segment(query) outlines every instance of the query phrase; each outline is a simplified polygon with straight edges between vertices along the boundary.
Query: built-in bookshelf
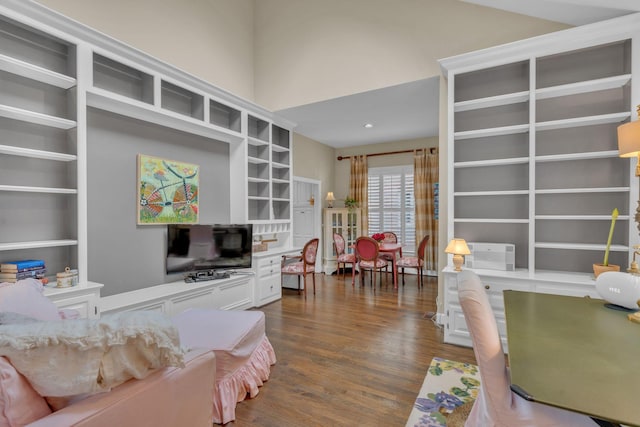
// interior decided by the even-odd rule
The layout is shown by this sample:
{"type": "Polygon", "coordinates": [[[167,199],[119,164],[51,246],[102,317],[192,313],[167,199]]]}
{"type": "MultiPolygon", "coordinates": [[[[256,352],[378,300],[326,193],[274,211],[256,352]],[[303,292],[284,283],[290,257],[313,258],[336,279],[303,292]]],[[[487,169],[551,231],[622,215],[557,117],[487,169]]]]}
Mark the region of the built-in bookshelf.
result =
{"type": "MultiPolygon", "coordinates": [[[[640,91],[632,86],[634,63],[638,61],[638,47],[632,44],[640,19],[636,16],[629,16],[442,60],[441,65],[448,82],[448,90],[447,239],[462,238],[470,242],[510,243],[515,245],[516,272],[500,272],[499,276],[519,289],[566,294],[594,295],[593,264],[602,262],[614,207],[619,210],[609,261],[626,269],[638,239],[633,214],[638,197],[638,183],[633,173],[634,163],[618,156],[616,128],[630,119],[640,96],[640,91]]],[[[448,287],[445,291],[445,316],[453,327],[445,335],[457,343],[451,333],[468,341],[466,329],[460,325],[460,313],[456,292],[448,287]]],[[[497,280],[492,272],[480,272],[488,282],[497,280]]],[[[503,316],[501,304],[494,306],[497,319],[503,316]]]]}
{"type": "Polygon", "coordinates": [[[51,279],[66,266],[78,266],[78,191],[77,122],[78,99],[76,61],[76,45],[72,42],[30,27],[8,17],[1,17],[0,22],[0,130],[3,138],[0,147],[0,192],[2,196],[2,219],[0,227],[0,260],[5,262],[23,259],[46,259],[47,275],[51,279]]]}
{"type": "MultiPolygon", "coordinates": [[[[277,234],[283,246],[291,243],[291,130],[295,125],[265,109],[53,11],[35,2],[4,0],[0,6],[0,188],[3,202],[0,211],[0,260],[44,259],[52,275],[68,266],[79,270],[80,283],[88,287],[88,196],[87,143],[90,111],[100,110],[160,127],[204,137],[214,142],[218,151],[221,142],[228,143],[230,184],[229,216],[231,222],[254,222],[257,235],[277,234]]],[[[65,304],[70,301],[65,290],[65,304]]]]}

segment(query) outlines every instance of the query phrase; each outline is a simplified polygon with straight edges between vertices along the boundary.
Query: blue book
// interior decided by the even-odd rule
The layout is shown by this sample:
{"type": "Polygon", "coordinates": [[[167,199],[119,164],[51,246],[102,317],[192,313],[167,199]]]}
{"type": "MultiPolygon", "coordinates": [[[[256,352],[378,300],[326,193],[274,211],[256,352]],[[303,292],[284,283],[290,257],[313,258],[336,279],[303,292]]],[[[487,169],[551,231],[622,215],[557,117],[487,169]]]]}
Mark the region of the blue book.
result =
{"type": "Polygon", "coordinates": [[[43,260],[22,260],[18,261],[5,262],[0,265],[0,271],[11,271],[13,272],[18,271],[25,271],[29,269],[44,268],[45,264],[43,260]]]}

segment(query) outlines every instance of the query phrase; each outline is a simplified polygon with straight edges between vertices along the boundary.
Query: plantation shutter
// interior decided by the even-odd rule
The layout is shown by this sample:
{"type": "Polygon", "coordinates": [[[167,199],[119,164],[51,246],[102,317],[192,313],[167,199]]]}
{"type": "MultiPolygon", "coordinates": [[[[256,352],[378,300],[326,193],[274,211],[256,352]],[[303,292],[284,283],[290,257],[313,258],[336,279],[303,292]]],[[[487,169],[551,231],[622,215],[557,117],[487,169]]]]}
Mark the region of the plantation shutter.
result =
{"type": "Polygon", "coordinates": [[[415,251],[415,205],[413,187],[413,166],[402,166],[400,167],[392,167],[370,168],[368,178],[368,195],[369,199],[368,208],[368,216],[369,222],[368,235],[385,231],[393,231],[398,237],[399,241],[403,246],[403,252],[411,253],[415,251]]]}

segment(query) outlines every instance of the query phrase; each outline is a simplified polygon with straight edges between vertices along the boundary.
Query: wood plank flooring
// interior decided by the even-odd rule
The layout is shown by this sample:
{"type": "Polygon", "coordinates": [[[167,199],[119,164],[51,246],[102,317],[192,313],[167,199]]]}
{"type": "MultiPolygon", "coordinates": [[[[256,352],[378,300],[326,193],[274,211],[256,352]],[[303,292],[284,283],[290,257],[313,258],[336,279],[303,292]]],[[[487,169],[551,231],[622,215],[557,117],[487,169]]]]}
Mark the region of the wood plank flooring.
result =
{"type": "Polygon", "coordinates": [[[405,286],[395,291],[390,280],[372,288],[367,281],[365,287],[352,287],[349,275],[344,282],[341,277],[318,274],[316,278],[316,296],[310,291],[306,299],[295,291],[285,289],[281,300],[259,308],[265,312],[267,334],[275,350],[278,360],[272,368],[270,377],[256,397],[237,404],[236,421],[226,424],[237,426],[404,426],[432,358],[437,356],[459,361],[475,363],[472,349],[442,343],[443,333],[425,314],[436,310],[437,278],[428,278],[422,291],[417,288],[416,276],[409,275],[405,286]]]}

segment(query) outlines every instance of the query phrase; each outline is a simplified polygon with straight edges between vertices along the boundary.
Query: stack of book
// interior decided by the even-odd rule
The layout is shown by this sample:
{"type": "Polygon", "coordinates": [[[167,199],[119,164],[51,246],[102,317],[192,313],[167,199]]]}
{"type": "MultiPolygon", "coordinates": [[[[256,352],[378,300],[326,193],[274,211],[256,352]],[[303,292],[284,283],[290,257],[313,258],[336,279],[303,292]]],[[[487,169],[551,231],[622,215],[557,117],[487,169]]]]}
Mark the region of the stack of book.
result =
{"type": "Polygon", "coordinates": [[[21,260],[19,261],[4,262],[0,264],[0,282],[16,282],[23,279],[30,278],[38,279],[39,280],[46,284],[47,280],[45,276],[46,272],[45,264],[43,260],[21,260]]]}

